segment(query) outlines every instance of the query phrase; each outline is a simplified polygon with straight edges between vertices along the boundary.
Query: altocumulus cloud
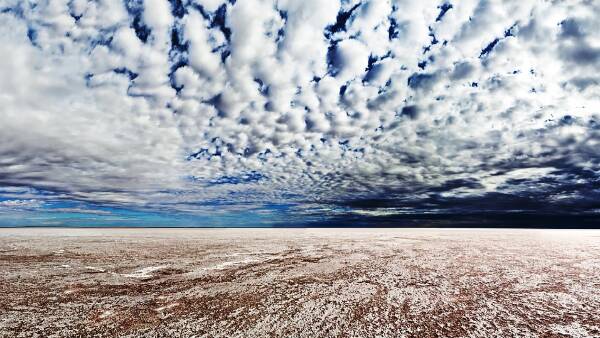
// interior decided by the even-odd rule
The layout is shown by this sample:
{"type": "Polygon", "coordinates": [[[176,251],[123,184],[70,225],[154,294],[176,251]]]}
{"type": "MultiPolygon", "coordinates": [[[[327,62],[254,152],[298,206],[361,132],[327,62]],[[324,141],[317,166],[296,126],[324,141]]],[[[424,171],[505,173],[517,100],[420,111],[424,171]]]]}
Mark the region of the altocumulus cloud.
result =
{"type": "Polygon", "coordinates": [[[600,208],[600,40],[600,3],[593,1],[440,1],[202,0],[56,0],[38,1],[4,0],[0,5],[0,186],[4,186],[2,208],[32,206],[47,198],[193,213],[217,208],[237,210],[243,206],[292,205],[298,213],[386,215],[397,212],[538,211],[597,212],[600,208]],[[28,190],[22,197],[13,191],[28,190]]]}

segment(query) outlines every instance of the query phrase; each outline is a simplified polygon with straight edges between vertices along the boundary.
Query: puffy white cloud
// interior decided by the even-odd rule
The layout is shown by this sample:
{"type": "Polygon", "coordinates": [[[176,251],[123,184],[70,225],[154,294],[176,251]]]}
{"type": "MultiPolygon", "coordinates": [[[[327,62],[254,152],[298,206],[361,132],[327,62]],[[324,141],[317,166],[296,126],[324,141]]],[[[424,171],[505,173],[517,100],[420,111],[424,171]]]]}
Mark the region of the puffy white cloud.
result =
{"type": "Polygon", "coordinates": [[[342,40],[335,48],[334,65],[336,69],[336,77],[343,82],[353,79],[360,75],[363,75],[367,67],[368,63],[369,51],[366,46],[357,40],[354,39],[342,40]]]}
{"type": "Polygon", "coordinates": [[[164,32],[172,23],[173,19],[169,3],[167,0],[144,0],[144,8],[143,12],[142,17],[145,23],[152,29],[153,33],[158,34],[164,34],[164,32]]]}
{"type": "Polygon", "coordinates": [[[61,198],[148,206],[189,211],[206,203],[228,199],[238,203],[348,200],[384,195],[400,204],[439,196],[446,198],[484,195],[492,192],[517,194],[532,190],[524,181],[554,180],[544,188],[579,190],[577,196],[586,195],[577,184],[597,180],[600,164],[596,153],[599,119],[600,50],[598,6],[595,2],[479,1],[361,1],[183,1],[183,9],[165,0],[128,1],[44,1],[35,6],[15,0],[0,5],[0,108],[0,184],[61,193],[61,198]]]}

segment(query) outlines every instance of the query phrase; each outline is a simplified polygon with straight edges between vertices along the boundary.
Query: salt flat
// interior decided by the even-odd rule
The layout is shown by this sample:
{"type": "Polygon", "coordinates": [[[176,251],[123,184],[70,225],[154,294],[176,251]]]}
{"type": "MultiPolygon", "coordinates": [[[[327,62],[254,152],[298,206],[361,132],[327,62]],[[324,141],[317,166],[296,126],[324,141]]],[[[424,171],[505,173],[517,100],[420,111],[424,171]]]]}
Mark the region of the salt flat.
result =
{"type": "Polygon", "coordinates": [[[18,229],[0,229],[0,337],[193,337],[540,337],[600,337],[600,231],[555,230],[377,229],[18,229]]]}

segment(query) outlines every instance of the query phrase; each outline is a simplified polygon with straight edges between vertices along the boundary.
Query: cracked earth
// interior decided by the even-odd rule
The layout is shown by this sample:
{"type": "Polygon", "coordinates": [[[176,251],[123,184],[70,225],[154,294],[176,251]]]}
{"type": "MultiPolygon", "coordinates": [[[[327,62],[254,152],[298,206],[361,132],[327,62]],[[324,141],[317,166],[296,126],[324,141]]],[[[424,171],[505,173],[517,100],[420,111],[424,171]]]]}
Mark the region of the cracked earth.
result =
{"type": "Polygon", "coordinates": [[[0,229],[0,337],[376,337],[600,337],[600,231],[555,230],[411,229],[39,229],[0,229]]]}

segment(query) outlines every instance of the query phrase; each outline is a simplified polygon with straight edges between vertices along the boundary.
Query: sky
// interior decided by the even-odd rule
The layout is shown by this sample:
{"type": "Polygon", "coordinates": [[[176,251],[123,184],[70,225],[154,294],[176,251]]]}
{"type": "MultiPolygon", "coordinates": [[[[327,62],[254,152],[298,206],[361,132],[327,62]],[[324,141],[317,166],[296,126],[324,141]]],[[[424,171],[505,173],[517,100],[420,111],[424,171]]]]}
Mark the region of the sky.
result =
{"type": "Polygon", "coordinates": [[[599,1],[543,1],[265,0],[39,0],[0,0],[0,226],[389,226],[514,225],[586,227],[600,225],[600,17],[599,1]]]}

